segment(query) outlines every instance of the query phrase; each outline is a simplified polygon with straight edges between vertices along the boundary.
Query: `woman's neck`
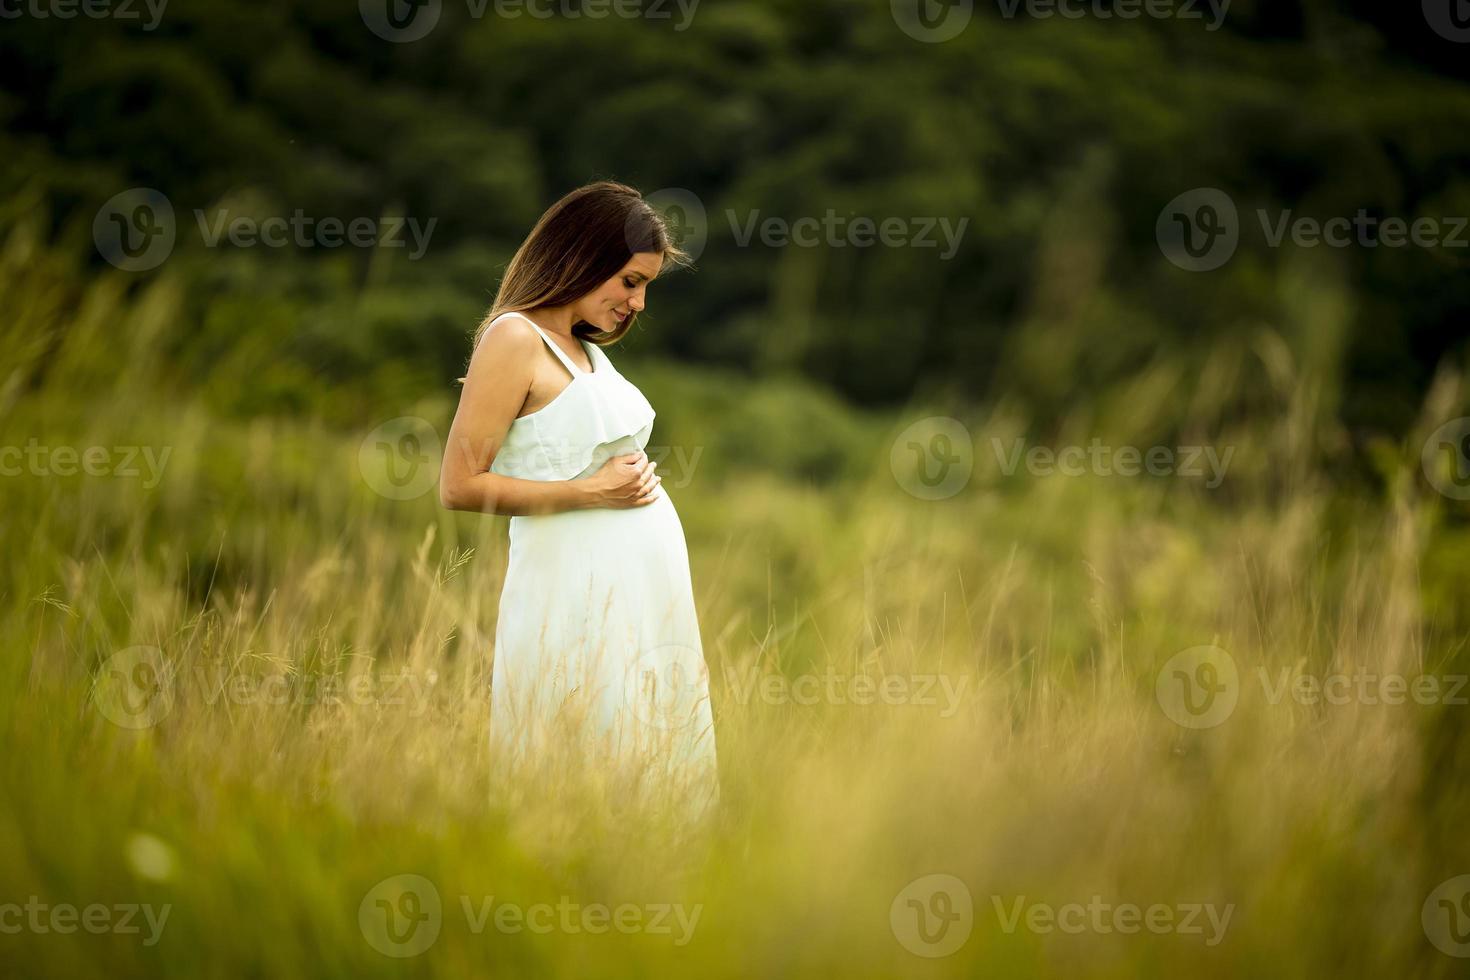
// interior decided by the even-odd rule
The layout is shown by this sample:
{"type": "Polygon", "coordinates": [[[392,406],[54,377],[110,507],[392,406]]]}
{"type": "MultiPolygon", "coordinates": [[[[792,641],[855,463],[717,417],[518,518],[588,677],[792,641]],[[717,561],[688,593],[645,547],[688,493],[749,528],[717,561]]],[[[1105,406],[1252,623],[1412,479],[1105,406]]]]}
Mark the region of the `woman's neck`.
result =
{"type": "Polygon", "coordinates": [[[573,338],[572,329],[574,318],[569,307],[541,307],[525,312],[543,329],[561,334],[569,338],[573,338]]]}

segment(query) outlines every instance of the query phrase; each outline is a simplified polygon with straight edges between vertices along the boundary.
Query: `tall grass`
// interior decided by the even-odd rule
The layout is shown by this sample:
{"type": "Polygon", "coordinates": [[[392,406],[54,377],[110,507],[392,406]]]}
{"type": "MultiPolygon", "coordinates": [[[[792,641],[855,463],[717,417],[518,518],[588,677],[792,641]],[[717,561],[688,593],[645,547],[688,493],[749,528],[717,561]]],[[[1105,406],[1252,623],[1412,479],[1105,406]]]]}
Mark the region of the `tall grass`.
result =
{"type": "MultiPolygon", "coordinates": [[[[6,971],[29,976],[711,975],[1212,977],[1451,976],[1459,963],[1429,942],[1420,911],[1438,883],[1466,871],[1463,706],[1271,699],[1282,673],[1464,674],[1465,534],[1417,478],[1417,437],[1376,449],[1386,479],[1380,493],[1346,492],[1323,465],[1337,434],[1318,398],[1330,381],[1268,326],[1247,346],[1214,350],[1197,374],[1163,361],[1062,423],[1046,444],[1148,444],[1171,418],[1236,454],[1227,481],[1211,491],[1192,478],[1005,474],[992,446],[1035,435],[1014,397],[975,407],[918,404],[891,418],[849,416],[818,397],[643,368],[660,414],[657,444],[725,447],[670,490],[685,524],[711,680],[724,798],[713,825],[690,830],[565,761],[513,782],[497,781],[487,742],[491,643],[506,548],[504,520],[442,512],[431,493],[400,501],[375,492],[358,459],[363,438],[380,420],[415,414],[444,432],[453,405],[441,394],[345,431],[309,419],[220,417],[199,391],[159,384],[158,339],[177,329],[177,284],[165,279],[130,295],[109,277],[68,289],[68,271],[16,235],[0,262],[7,352],[0,445],[168,448],[162,479],[33,473],[4,477],[0,814],[1,901],[170,907],[160,933],[23,928],[0,935],[6,971]],[[957,495],[928,501],[905,491],[888,450],[913,420],[958,415],[974,439],[974,472],[957,495]],[[498,904],[679,906],[698,917],[686,932],[504,928],[476,918],[489,896],[498,904]],[[1166,711],[1159,673],[1182,650],[1223,650],[1239,672],[1238,705],[1214,727],[1187,728],[1166,711]],[[1038,905],[1210,906],[1223,928],[1118,931],[1114,917],[1072,932],[1012,913],[1038,905]],[[416,956],[384,956],[369,936],[375,896],[402,910],[403,874],[428,878],[442,901],[437,939],[416,956]],[[958,878],[974,901],[969,937],[948,956],[914,938],[903,917],[945,911],[929,875],[958,878]],[[117,696],[138,656],[168,680],[166,707],[143,728],[118,724],[117,696]],[[1258,373],[1275,398],[1244,419],[1217,409],[1242,372],[1258,373]],[[811,462],[807,474],[783,472],[784,451],[811,462]],[[750,429],[763,416],[807,429],[750,429]]],[[[1426,422],[1452,415],[1464,396],[1448,374],[1425,403],[1426,422]]]]}

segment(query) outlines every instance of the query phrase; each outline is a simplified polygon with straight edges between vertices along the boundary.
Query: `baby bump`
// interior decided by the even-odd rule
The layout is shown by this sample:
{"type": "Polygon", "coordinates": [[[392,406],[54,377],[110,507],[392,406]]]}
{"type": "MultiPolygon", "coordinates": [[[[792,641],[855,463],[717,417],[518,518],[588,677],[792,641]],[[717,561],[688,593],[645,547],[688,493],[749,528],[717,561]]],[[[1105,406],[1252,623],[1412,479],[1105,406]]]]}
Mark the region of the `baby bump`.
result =
{"type": "MultiPolygon", "coordinates": [[[[611,615],[608,606],[629,617],[642,610],[642,619],[671,616],[668,607],[675,607],[680,615],[693,615],[685,607],[693,600],[687,548],[682,526],[672,500],[660,486],[653,503],[625,509],[595,508],[544,515],[511,517],[510,525],[510,552],[501,607],[514,616],[516,607],[565,611],[565,616],[585,624],[590,614],[593,630],[600,618],[611,615]]],[[[639,622],[639,632],[656,629],[657,623],[639,622]]]]}
{"type": "Polygon", "coordinates": [[[687,571],[687,547],[681,521],[668,491],[660,484],[651,503],[625,508],[595,507],[544,515],[518,515],[510,518],[509,531],[512,570],[520,563],[542,567],[563,567],[595,561],[605,561],[622,564],[662,560],[683,562],[687,571]]]}

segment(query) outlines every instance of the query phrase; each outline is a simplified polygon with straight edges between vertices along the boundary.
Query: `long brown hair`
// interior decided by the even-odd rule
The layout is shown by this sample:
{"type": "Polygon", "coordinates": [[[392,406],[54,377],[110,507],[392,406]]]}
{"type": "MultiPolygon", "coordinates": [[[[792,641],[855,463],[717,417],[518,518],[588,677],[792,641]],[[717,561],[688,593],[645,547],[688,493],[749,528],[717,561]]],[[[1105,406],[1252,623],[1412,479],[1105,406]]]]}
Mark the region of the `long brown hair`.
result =
{"type": "MultiPolygon", "coordinates": [[[[635,253],[660,253],[665,269],[669,264],[688,265],[691,260],[675,241],[663,216],[634,188],[614,181],[599,181],[577,188],[556,202],[544,213],[511,259],[500,282],[493,304],[474,333],[472,351],[492,321],[502,313],[569,304],[595,290],[622,269],[635,253]]],[[[603,346],[619,341],[637,319],[636,312],[610,332],[579,321],[572,326],[573,335],[603,346]]]]}

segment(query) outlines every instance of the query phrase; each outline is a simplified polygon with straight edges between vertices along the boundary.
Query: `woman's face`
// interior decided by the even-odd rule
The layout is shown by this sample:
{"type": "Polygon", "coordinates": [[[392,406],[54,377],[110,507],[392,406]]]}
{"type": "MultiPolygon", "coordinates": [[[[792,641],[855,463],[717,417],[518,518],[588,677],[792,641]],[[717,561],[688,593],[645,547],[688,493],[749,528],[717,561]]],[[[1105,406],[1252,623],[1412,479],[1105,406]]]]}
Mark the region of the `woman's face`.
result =
{"type": "Polygon", "coordinates": [[[581,320],[603,331],[613,331],[628,317],[644,309],[646,284],[656,278],[662,266],[662,257],[659,253],[644,252],[634,254],[619,272],[576,303],[572,309],[574,321],[581,320]]]}

